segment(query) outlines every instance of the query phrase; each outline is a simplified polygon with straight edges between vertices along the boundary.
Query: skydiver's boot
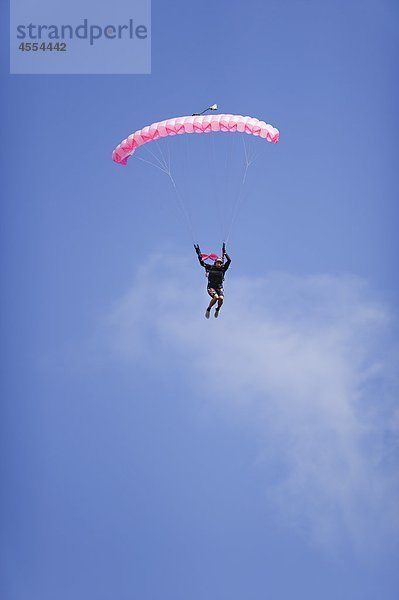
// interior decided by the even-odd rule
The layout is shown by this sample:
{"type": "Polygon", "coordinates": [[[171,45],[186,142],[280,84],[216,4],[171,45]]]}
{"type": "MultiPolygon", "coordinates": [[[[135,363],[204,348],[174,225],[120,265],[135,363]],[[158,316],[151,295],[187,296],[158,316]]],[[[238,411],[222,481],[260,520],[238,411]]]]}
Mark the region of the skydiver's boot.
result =
{"type": "Polygon", "coordinates": [[[219,315],[220,307],[217,307],[215,310],[214,316],[216,319],[219,315]]]}
{"type": "Polygon", "coordinates": [[[208,320],[210,316],[210,311],[211,309],[209,307],[206,309],[205,316],[208,320]]]}

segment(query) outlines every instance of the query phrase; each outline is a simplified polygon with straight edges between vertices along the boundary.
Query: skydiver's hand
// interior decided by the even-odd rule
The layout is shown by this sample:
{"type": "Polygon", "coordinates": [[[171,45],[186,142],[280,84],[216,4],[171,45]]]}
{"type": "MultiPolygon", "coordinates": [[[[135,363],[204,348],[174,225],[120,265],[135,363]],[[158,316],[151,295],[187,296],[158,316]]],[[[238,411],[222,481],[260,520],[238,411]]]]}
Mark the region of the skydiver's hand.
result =
{"type": "Polygon", "coordinates": [[[202,255],[201,254],[200,248],[198,244],[194,244],[194,247],[198,256],[202,255]]]}
{"type": "Polygon", "coordinates": [[[225,242],[223,242],[222,249],[223,256],[227,255],[226,254],[226,246],[225,242]]]}

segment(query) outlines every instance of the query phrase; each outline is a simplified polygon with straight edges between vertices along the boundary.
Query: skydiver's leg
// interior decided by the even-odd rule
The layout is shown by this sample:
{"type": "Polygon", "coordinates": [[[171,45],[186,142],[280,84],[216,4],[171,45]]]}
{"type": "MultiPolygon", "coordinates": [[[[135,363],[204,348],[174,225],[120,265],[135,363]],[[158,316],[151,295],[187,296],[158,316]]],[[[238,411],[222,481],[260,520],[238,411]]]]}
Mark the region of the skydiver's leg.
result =
{"type": "Polygon", "coordinates": [[[217,317],[220,309],[224,301],[224,291],[222,287],[219,291],[218,289],[218,301],[217,299],[218,304],[216,309],[215,312],[215,317],[217,317]]]}
{"type": "Polygon", "coordinates": [[[209,318],[210,313],[211,309],[216,303],[218,301],[219,297],[214,289],[208,287],[207,291],[211,298],[210,302],[206,310],[205,316],[207,317],[205,318],[209,318]]]}
{"type": "Polygon", "coordinates": [[[219,301],[219,297],[216,293],[211,300],[209,304],[208,309],[209,310],[219,301]]]}

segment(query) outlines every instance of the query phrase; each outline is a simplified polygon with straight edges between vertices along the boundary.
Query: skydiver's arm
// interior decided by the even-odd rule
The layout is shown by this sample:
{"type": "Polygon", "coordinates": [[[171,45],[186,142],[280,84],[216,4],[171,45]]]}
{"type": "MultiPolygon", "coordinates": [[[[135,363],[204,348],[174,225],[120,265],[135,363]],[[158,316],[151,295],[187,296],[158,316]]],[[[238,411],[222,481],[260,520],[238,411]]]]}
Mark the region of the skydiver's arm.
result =
{"type": "Polygon", "coordinates": [[[198,259],[201,266],[205,268],[207,271],[207,267],[209,267],[209,265],[203,261],[202,257],[199,255],[198,254],[198,259]]]}
{"type": "Polygon", "coordinates": [[[226,261],[224,265],[224,273],[229,268],[231,261],[231,259],[229,255],[225,252],[226,261]]]}
{"type": "Polygon", "coordinates": [[[206,264],[202,259],[201,251],[199,246],[198,244],[194,244],[194,247],[198,257],[198,259],[202,267],[203,266],[205,269],[207,265],[206,264]]]}

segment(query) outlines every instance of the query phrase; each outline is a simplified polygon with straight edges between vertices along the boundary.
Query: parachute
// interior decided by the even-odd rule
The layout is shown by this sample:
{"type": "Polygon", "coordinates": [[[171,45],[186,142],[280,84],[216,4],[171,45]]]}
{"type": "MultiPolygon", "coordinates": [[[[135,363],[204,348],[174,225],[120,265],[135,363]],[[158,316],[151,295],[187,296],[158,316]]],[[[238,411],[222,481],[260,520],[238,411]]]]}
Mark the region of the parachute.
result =
{"type": "MultiPolygon", "coordinates": [[[[220,132],[236,132],[245,133],[263,138],[270,142],[278,143],[279,139],[279,131],[271,125],[252,117],[246,116],[227,114],[222,114],[218,115],[199,115],[185,116],[173,118],[159,122],[156,122],[133,133],[119,144],[113,152],[112,157],[115,162],[126,166],[128,160],[139,147],[150,142],[157,140],[162,137],[171,136],[182,134],[220,132]]],[[[216,108],[210,107],[211,111],[216,108]]]]}
{"type": "MultiPolygon", "coordinates": [[[[178,161],[178,153],[173,153],[173,174],[169,138],[183,134],[234,133],[248,134],[249,138],[257,137],[275,144],[279,142],[280,133],[276,128],[262,120],[254,117],[230,114],[204,114],[219,110],[216,103],[199,113],[172,118],[153,123],[137,130],[117,145],[112,154],[113,161],[125,166],[131,156],[161,171],[169,177],[176,197],[177,207],[190,232],[192,240],[198,239],[194,230],[193,210],[201,206],[200,198],[206,197],[210,206],[214,207],[212,218],[203,210],[197,219],[207,218],[207,229],[215,225],[216,218],[219,222],[219,238],[227,241],[242,205],[249,193],[246,183],[248,169],[257,157],[250,150],[250,138],[246,143],[245,136],[232,136],[231,143],[223,136],[209,136],[209,142],[203,138],[204,143],[192,144],[187,142],[188,137],[180,145],[176,140],[173,144],[175,152],[185,146],[183,161],[178,161]],[[238,137],[241,137],[244,162],[237,163],[232,151],[238,137]],[[206,146],[207,150],[204,155],[192,160],[193,146],[206,146]],[[190,181],[194,189],[185,191],[181,188],[181,184],[189,187],[190,181]],[[226,146],[221,153],[216,151],[216,147],[226,146]],[[194,177],[188,174],[194,167],[194,177]],[[164,137],[166,142],[157,143],[164,137]],[[179,179],[179,167],[182,173],[179,179]],[[192,208],[188,205],[191,199],[192,208]],[[141,146],[146,151],[142,153],[141,146]]],[[[214,260],[218,255],[208,254],[204,259],[214,260]]]]}

